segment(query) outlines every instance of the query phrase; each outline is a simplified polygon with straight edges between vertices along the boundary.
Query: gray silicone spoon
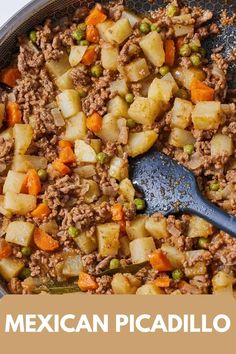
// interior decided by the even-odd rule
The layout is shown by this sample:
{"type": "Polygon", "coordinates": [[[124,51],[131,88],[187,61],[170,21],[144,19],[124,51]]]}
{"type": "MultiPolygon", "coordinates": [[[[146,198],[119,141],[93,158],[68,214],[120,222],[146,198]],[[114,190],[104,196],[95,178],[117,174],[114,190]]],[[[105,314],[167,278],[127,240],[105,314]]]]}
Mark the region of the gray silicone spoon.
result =
{"type": "Polygon", "coordinates": [[[236,237],[236,218],[230,215],[207,200],[202,196],[199,190],[193,173],[181,165],[164,154],[158,152],[154,148],[142,156],[136,158],[130,159],[130,175],[133,182],[137,189],[141,191],[146,201],[146,213],[150,214],[159,212],[166,216],[170,214],[185,213],[195,214],[205,219],[220,229],[230,234],[231,236],[236,237]]]}

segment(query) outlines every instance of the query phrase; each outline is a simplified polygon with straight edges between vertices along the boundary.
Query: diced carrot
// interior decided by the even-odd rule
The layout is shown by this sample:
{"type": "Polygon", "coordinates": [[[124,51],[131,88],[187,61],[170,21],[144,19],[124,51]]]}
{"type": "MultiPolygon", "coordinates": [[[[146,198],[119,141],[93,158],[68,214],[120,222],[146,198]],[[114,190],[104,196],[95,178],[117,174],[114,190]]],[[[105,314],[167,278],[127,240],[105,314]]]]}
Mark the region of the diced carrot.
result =
{"type": "Polygon", "coordinates": [[[214,89],[210,87],[204,83],[199,80],[195,79],[193,79],[191,83],[190,89],[191,93],[191,99],[193,103],[196,103],[202,101],[213,101],[214,99],[214,93],[215,93],[214,89]]]}
{"type": "Polygon", "coordinates": [[[70,141],[62,140],[61,139],[58,143],[59,148],[61,148],[61,149],[65,147],[72,147],[73,145],[70,141]]]}
{"type": "Polygon", "coordinates": [[[82,59],[82,63],[87,66],[89,66],[95,62],[97,58],[97,46],[93,45],[94,46],[90,46],[86,51],[82,59]]]}
{"type": "Polygon", "coordinates": [[[185,40],[185,36],[181,36],[183,37],[178,37],[176,40],[175,45],[176,43],[176,48],[179,52],[179,50],[182,46],[183,45],[185,40]]]}
{"type": "Polygon", "coordinates": [[[174,65],[175,59],[175,55],[176,51],[175,48],[175,44],[173,40],[169,39],[165,41],[165,46],[164,44],[165,50],[165,64],[171,67],[174,65]]]}
{"type": "Polygon", "coordinates": [[[68,146],[66,147],[65,147],[60,151],[59,156],[59,160],[64,163],[74,163],[76,160],[76,158],[72,148],[68,146]]]}
{"type": "Polygon", "coordinates": [[[81,290],[82,291],[96,290],[98,288],[98,284],[97,283],[92,276],[84,272],[80,272],[78,283],[78,286],[81,290]]]}
{"type": "Polygon", "coordinates": [[[164,287],[169,287],[170,285],[170,278],[166,276],[167,277],[160,277],[155,280],[154,283],[157,287],[166,288],[164,287]]]}
{"type": "Polygon", "coordinates": [[[165,271],[170,271],[173,269],[168,259],[164,253],[159,249],[160,250],[155,250],[149,257],[150,263],[153,268],[154,269],[160,271],[160,272],[165,271]]]}
{"type": "Polygon", "coordinates": [[[59,242],[51,237],[51,236],[41,229],[37,228],[36,227],[33,237],[35,245],[40,249],[44,251],[53,251],[59,248],[59,242]]]}
{"type": "Polygon", "coordinates": [[[51,211],[47,205],[48,204],[42,203],[40,203],[37,207],[37,208],[32,211],[31,216],[35,218],[42,219],[50,214],[51,211]]]}
{"type": "Polygon", "coordinates": [[[12,253],[12,248],[10,244],[4,239],[0,239],[0,260],[6,258],[8,258],[12,253]]]}
{"type": "Polygon", "coordinates": [[[59,159],[55,160],[52,164],[54,169],[58,171],[61,175],[62,176],[64,176],[70,173],[71,171],[69,167],[67,166],[62,162],[59,159]]]}
{"type": "Polygon", "coordinates": [[[41,184],[40,179],[36,170],[32,169],[29,169],[27,173],[23,182],[21,189],[21,193],[29,194],[32,195],[36,196],[40,193],[41,189],[41,184]]]}
{"type": "Polygon", "coordinates": [[[112,220],[115,221],[120,221],[124,219],[124,214],[122,205],[119,203],[114,204],[111,208],[112,216],[112,220]]]}
{"type": "Polygon", "coordinates": [[[117,222],[120,226],[120,232],[124,234],[126,233],[126,221],[127,220],[123,219],[117,222]]]}
{"type": "Polygon", "coordinates": [[[102,9],[101,5],[96,5],[91,11],[87,18],[86,17],[85,23],[88,25],[96,25],[105,21],[107,17],[102,11],[102,9]]]}
{"type": "Polygon", "coordinates": [[[15,102],[11,102],[9,101],[6,106],[6,110],[8,126],[11,127],[18,123],[21,123],[22,115],[19,105],[15,102]]]}
{"type": "Polygon", "coordinates": [[[87,25],[86,30],[86,40],[87,40],[92,43],[98,43],[100,38],[99,33],[96,27],[92,25],[87,25]]]}
{"type": "Polygon", "coordinates": [[[96,112],[87,118],[86,123],[87,128],[93,132],[96,133],[100,131],[102,127],[102,116],[101,116],[96,112]]]}
{"type": "Polygon", "coordinates": [[[0,77],[0,81],[8,86],[13,88],[14,87],[16,86],[16,81],[22,76],[17,68],[5,68],[1,73],[0,77]]]}

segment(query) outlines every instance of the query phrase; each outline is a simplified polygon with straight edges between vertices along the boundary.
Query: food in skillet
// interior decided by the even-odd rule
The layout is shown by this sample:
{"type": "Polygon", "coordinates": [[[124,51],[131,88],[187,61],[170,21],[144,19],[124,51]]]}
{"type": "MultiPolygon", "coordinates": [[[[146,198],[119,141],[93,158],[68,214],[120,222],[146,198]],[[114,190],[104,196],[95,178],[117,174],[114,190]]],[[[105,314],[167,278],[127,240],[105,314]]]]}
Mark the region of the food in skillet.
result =
{"type": "MultiPolygon", "coordinates": [[[[210,35],[218,35],[219,29],[216,24],[207,22],[212,19],[212,12],[196,8],[180,7],[176,1],[143,17],[130,13],[119,1],[102,7],[99,3],[90,11],[86,8],[78,9],[72,17],[60,19],[55,25],[50,20],[32,30],[27,36],[19,38],[19,53],[8,67],[1,71],[0,80],[8,90],[1,90],[0,116],[1,120],[0,149],[1,194],[0,199],[1,226],[0,243],[0,274],[13,294],[46,292],[57,293],[80,291],[101,294],[199,294],[233,292],[236,260],[236,240],[198,217],[189,215],[163,217],[159,214],[145,216],[145,202],[130,181],[128,173],[128,158],[140,155],[156,144],[158,149],[177,160],[195,173],[202,191],[208,198],[230,213],[236,215],[236,176],[235,143],[236,137],[235,104],[228,99],[226,77],[228,62],[216,49],[208,62],[201,40],[210,35]]],[[[221,20],[233,26],[233,19],[224,12],[221,20]]]]}

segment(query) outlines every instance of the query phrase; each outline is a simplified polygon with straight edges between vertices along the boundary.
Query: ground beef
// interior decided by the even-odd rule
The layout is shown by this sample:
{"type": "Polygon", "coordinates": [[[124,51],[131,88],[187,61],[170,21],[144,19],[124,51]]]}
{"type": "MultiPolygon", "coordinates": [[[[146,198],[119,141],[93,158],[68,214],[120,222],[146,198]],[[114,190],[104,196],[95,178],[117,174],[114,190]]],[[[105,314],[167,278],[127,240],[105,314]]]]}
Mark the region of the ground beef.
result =
{"type": "Polygon", "coordinates": [[[83,88],[87,90],[89,89],[89,85],[91,84],[91,78],[87,69],[83,66],[79,66],[74,68],[73,68],[70,73],[70,77],[72,78],[73,83],[76,88],[83,88]]]}
{"type": "Polygon", "coordinates": [[[98,283],[98,288],[96,290],[96,294],[111,294],[113,293],[111,287],[112,276],[105,275],[101,277],[97,277],[96,279],[97,285],[98,283]]]}
{"type": "Polygon", "coordinates": [[[22,294],[23,292],[23,290],[21,282],[18,278],[13,278],[9,281],[8,285],[9,291],[13,294],[22,294]]]}
{"type": "Polygon", "coordinates": [[[226,10],[222,10],[220,16],[220,21],[222,26],[233,26],[235,22],[236,18],[236,14],[235,12],[232,16],[228,15],[226,10]]]}
{"type": "Polygon", "coordinates": [[[6,171],[10,165],[13,157],[13,149],[14,143],[13,139],[6,139],[1,137],[0,140],[0,176],[5,175],[6,171]]]}
{"type": "Polygon", "coordinates": [[[123,0],[119,0],[117,1],[112,1],[107,5],[104,7],[108,10],[109,18],[110,18],[115,21],[119,20],[124,10],[123,0]]]}

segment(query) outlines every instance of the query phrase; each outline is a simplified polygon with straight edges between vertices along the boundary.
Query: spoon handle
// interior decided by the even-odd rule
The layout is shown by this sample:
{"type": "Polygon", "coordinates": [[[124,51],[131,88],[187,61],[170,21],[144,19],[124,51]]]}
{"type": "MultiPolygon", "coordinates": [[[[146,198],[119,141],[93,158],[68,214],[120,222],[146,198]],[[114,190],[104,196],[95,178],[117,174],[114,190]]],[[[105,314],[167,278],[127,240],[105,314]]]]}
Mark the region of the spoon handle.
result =
{"type": "Polygon", "coordinates": [[[224,211],[210,202],[200,195],[200,194],[196,193],[194,199],[194,203],[193,203],[188,207],[186,211],[190,213],[195,214],[210,222],[211,223],[221,230],[225,231],[227,233],[236,238],[236,217],[233,216],[224,211]]]}

